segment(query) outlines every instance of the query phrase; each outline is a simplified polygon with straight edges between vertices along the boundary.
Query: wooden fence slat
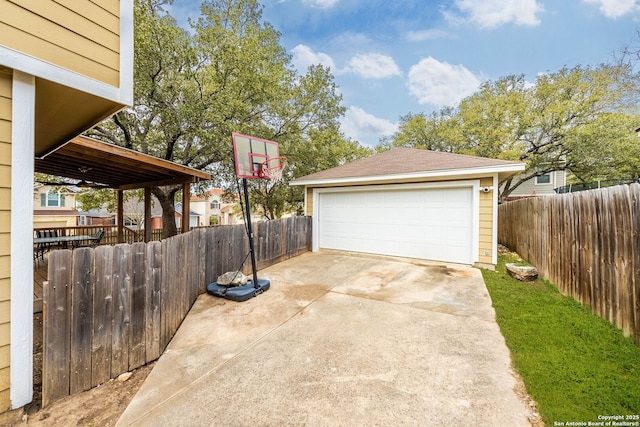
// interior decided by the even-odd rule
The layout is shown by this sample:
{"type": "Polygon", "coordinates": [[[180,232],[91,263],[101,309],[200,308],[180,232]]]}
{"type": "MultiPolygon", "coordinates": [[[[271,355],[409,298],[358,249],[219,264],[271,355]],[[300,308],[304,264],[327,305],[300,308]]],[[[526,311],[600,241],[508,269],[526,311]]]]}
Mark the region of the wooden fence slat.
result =
{"type": "Polygon", "coordinates": [[[91,379],[92,387],[102,384],[110,379],[111,369],[112,330],[113,308],[113,282],[112,278],[113,264],[113,249],[109,246],[100,246],[95,249],[94,262],[94,278],[95,282],[93,306],[92,361],[92,368],[91,379]]]}
{"type": "Polygon", "coordinates": [[[146,361],[145,356],[146,349],[145,336],[146,327],[145,323],[146,319],[145,313],[146,293],[145,287],[146,283],[145,277],[146,271],[146,249],[147,245],[144,243],[133,243],[132,248],[131,296],[130,337],[128,359],[129,371],[144,365],[146,361]]]}
{"type": "Polygon", "coordinates": [[[71,299],[71,338],[70,345],[72,349],[70,361],[70,394],[88,390],[92,387],[91,380],[91,360],[93,309],[92,305],[93,301],[93,250],[89,248],[80,248],[73,251],[73,261],[71,299]]]}
{"type": "Polygon", "coordinates": [[[131,252],[131,246],[127,244],[119,244],[114,247],[114,255],[113,259],[114,263],[113,284],[114,308],[114,313],[112,339],[112,352],[111,377],[114,378],[120,374],[128,371],[130,328],[131,278],[131,265],[132,261],[131,252]]]}
{"type": "Polygon", "coordinates": [[[162,265],[162,245],[159,241],[147,243],[146,271],[145,276],[145,357],[146,363],[156,359],[160,356],[161,352],[161,305],[162,275],[161,271],[162,265]]]}
{"type": "Polygon", "coordinates": [[[208,284],[206,271],[207,249],[208,246],[207,242],[207,238],[206,229],[200,229],[199,232],[198,246],[196,256],[197,254],[197,265],[196,267],[198,274],[196,283],[194,300],[194,302],[198,295],[206,292],[206,285],[208,284]]]}
{"type": "Polygon", "coordinates": [[[170,284],[172,280],[171,274],[173,273],[170,262],[170,248],[173,247],[173,239],[164,239],[162,242],[162,258],[163,272],[161,280],[161,297],[162,301],[161,320],[160,348],[165,349],[171,337],[170,332],[170,325],[172,316],[171,311],[171,300],[173,296],[171,294],[170,284]]]}
{"type": "Polygon", "coordinates": [[[215,281],[218,277],[216,267],[217,248],[216,244],[217,234],[220,227],[212,227],[205,230],[206,248],[203,260],[205,271],[205,286],[215,281]]]}
{"type": "Polygon", "coordinates": [[[69,395],[70,363],[70,319],[71,315],[70,302],[71,298],[70,293],[72,277],[71,272],[72,254],[70,250],[52,251],[49,255],[48,284],[43,287],[43,406],[47,406],[50,402],[69,395]],[[57,266],[65,266],[65,268],[57,268],[57,266]]]}

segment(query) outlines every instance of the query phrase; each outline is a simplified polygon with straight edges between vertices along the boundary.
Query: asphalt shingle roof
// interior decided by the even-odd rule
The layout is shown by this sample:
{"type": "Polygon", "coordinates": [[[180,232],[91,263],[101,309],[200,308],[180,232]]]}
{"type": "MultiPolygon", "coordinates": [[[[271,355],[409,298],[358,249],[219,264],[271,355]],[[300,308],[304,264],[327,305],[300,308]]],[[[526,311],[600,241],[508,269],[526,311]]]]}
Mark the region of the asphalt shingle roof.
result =
{"type": "Polygon", "coordinates": [[[378,154],[343,165],[301,177],[294,181],[305,181],[391,175],[425,172],[429,172],[512,165],[520,164],[516,162],[464,155],[410,148],[399,148],[378,154]]]}

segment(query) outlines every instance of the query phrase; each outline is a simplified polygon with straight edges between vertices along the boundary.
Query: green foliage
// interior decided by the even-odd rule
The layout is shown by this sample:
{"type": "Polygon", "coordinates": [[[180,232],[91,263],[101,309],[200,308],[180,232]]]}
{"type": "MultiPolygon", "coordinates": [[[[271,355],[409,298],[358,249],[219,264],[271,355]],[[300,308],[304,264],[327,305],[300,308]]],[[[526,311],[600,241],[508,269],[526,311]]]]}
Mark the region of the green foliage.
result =
{"type": "Polygon", "coordinates": [[[500,255],[497,271],[482,270],[483,276],[491,297],[501,331],[511,352],[514,365],[524,380],[527,390],[538,404],[538,408],[546,425],[553,425],[554,421],[598,421],[596,416],[606,414],[640,414],[640,350],[630,338],[625,338],[622,333],[608,322],[594,315],[570,297],[563,297],[549,281],[520,282],[505,273],[504,264],[514,260],[500,255]]]}
{"type": "Polygon", "coordinates": [[[111,212],[115,212],[116,208],[116,200],[115,191],[108,189],[95,189],[91,190],[88,190],[76,195],[76,200],[80,205],[83,211],[98,210],[104,208],[111,212]]]}
{"type": "Polygon", "coordinates": [[[640,150],[634,130],[640,121],[637,111],[637,97],[640,80],[626,65],[601,65],[595,68],[587,67],[564,68],[555,73],[541,74],[533,85],[528,85],[523,76],[512,75],[498,80],[485,82],[476,93],[461,101],[455,109],[447,107],[429,116],[411,114],[401,118],[399,131],[393,136],[382,141],[381,149],[400,147],[415,147],[508,160],[524,161],[527,169],[515,179],[507,181],[500,196],[507,196],[522,183],[534,177],[556,170],[567,170],[583,180],[622,178],[636,178],[640,177],[639,158],[640,150]]]}
{"type": "MultiPolygon", "coordinates": [[[[92,136],[168,160],[213,173],[214,184],[230,190],[235,187],[235,175],[233,171],[231,133],[238,132],[277,141],[281,144],[282,155],[288,156],[291,167],[286,180],[299,175],[302,170],[313,171],[326,160],[322,158],[310,159],[304,152],[314,152],[313,147],[325,143],[335,144],[333,155],[341,155],[339,161],[359,155],[361,151],[357,144],[349,144],[340,133],[338,119],[344,112],[339,93],[329,70],[320,66],[312,67],[303,75],[298,75],[291,64],[291,57],[279,43],[280,34],[268,23],[262,20],[262,6],[255,0],[206,0],[201,4],[201,16],[191,24],[191,33],[179,28],[173,18],[162,10],[162,0],[135,0],[134,107],[124,110],[91,131],[92,136]]],[[[273,188],[252,182],[252,196],[269,216],[277,216],[302,200],[301,192],[281,184],[273,188]]],[[[165,228],[174,228],[172,201],[179,190],[178,186],[152,188],[163,209],[163,224],[165,228]]]]}

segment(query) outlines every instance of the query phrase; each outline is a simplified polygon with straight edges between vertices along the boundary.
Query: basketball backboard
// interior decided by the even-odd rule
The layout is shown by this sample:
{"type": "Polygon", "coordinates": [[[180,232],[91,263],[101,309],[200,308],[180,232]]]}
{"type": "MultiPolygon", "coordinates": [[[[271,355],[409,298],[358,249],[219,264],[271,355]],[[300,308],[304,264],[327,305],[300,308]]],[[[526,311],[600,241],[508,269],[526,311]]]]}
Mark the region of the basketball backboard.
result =
{"type": "Polygon", "coordinates": [[[255,137],[234,133],[232,134],[233,142],[235,167],[237,177],[242,178],[263,178],[260,173],[262,164],[273,158],[279,157],[279,146],[277,142],[267,140],[255,137]]]}

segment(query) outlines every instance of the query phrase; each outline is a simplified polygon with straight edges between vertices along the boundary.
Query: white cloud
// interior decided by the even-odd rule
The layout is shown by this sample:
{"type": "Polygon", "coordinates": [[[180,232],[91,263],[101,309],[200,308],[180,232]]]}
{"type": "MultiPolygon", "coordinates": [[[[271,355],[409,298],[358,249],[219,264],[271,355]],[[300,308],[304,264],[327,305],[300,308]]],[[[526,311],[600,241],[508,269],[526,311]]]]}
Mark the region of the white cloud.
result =
{"type": "Polygon", "coordinates": [[[292,61],[294,65],[299,71],[304,72],[311,65],[321,64],[324,66],[331,68],[331,70],[335,70],[335,65],[333,59],[327,54],[318,52],[318,53],[313,52],[308,46],[300,44],[292,49],[293,55],[293,59],[292,61]]]}
{"type": "Polygon", "coordinates": [[[392,57],[374,53],[368,54],[360,54],[353,57],[349,60],[348,65],[345,72],[350,72],[364,78],[368,78],[379,79],[394,76],[400,76],[401,73],[399,68],[392,57]]]}
{"type": "Polygon", "coordinates": [[[618,18],[626,14],[631,13],[639,9],[639,5],[637,4],[637,0],[582,0],[585,2],[591,4],[595,4],[600,6],[600,10],[605,16],[609,18],[614,19],[618,18]]]}
{"type": "Polygon", "coordinates": [[[459,22],[470,22],[477,25],[481,28],[489,29],[513,22],[517,25],[526,26],[534,26],[539,25],[540,21],[536,14],[543,12],[543,6],[536,0],[455,0],[455,5],[462,15],[449,11],[444,12],[446,18],[452,21],[459,22]]]}
{"type": "Polygon", "coordinates": [[[331,7],[338,3],[339,0],[305,0],[305,2],[313,7],[321,8],[322,9],[326,9],[331,7]]]}
{"type": "Polygon", "coordinates": [[[409,72],[407,86],[411,95],[415,96],[420,104],[432,104],[438,106],[452,106],[456,104],[461,100],[475,92],[478,88],[481,82],[476,76],[462,65],[451,65],[446,62],[442,62],[430,57],[421,60],[418,64],[412,66],[409,72]]]}
{"type": "Polygon", "coordinates": [[[393,135],[398,129],[398,125],[387,120],[376,117],[359,107],[354,106],[350,106],[347,110],[345,115],[342,120],[341,127],[342,132],[347,136],[362,143],[372,144],[376,144],[382,136],[393,135]]]}
{"type": "Polygon", "coordinates": [[[406,40],[411,41],[421,41],[439,39],[444,38],[448,38],[452,37],[451,34],[445,31],[436,29],[428,29],[430,30],[416,31],[411,31],[406,34],[406,40]]]}

